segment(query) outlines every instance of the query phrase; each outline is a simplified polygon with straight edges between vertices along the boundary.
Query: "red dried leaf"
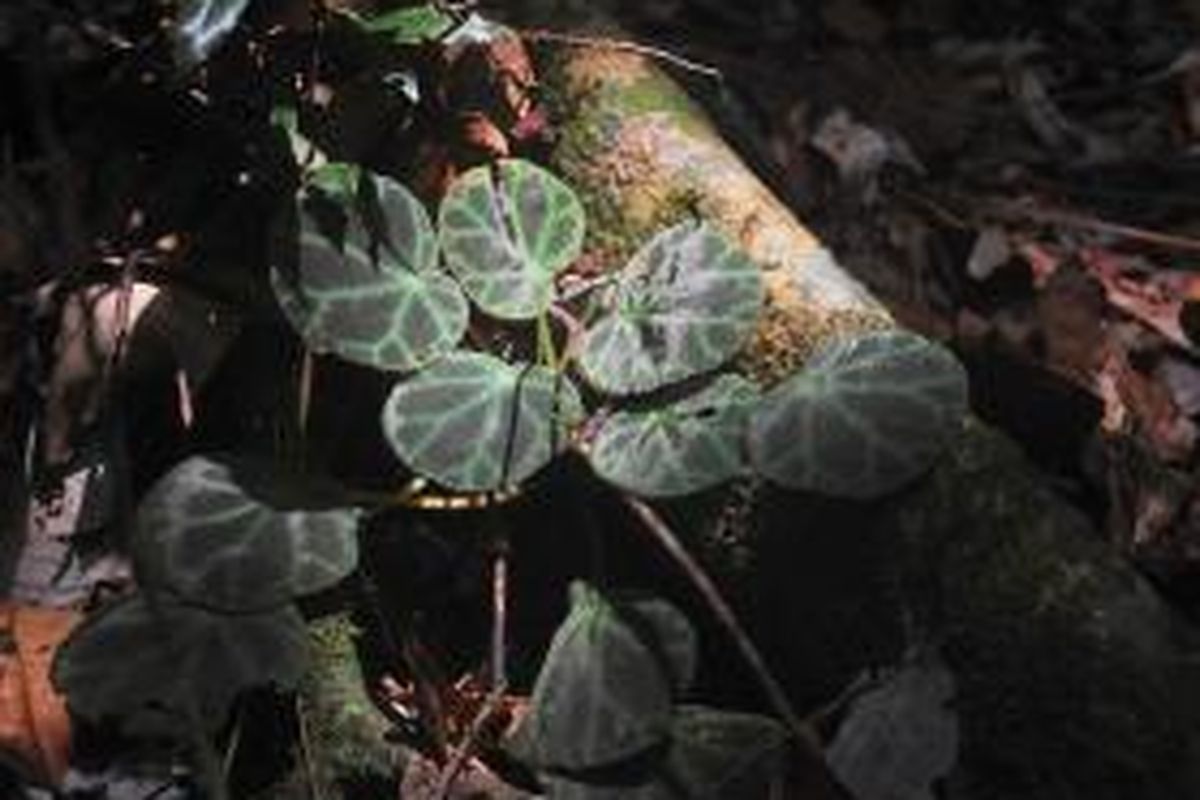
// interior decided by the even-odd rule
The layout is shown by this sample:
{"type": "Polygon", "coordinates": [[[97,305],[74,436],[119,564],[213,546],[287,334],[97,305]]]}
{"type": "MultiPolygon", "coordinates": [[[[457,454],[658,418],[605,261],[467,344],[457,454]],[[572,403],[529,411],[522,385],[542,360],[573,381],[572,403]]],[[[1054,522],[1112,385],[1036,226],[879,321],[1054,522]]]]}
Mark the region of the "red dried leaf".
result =
{"type": "Polygon", "coordinates": [[[0,604],[0,748],[16,756],[27,770],[29,779],[56,786],[65,774],[68,764],[71,727],[63,699],[55,690],[50,679],[50,667],[56,649],[82,617],[75,611],[0,604]]]}

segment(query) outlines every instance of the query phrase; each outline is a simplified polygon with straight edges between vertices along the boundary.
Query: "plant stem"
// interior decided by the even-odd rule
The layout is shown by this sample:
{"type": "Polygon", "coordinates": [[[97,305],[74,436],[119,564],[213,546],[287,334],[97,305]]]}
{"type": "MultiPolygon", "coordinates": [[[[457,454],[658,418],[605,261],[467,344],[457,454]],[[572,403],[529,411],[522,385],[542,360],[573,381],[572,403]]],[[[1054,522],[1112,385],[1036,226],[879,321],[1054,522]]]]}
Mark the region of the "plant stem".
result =
{"type": "Polygon", "coordinates": [[[817,757],[822,758],[815,733],[795,712],[781,686],[769,670],[759,651],[714,583],[659,514],[645,502],[625,493],[621,498],[644,525],[656,541],[683,571],[733,640],[761,686],[770,704],[800,745],[817,757]]]}
{"type": "Polygon", "coordinates": [[[522,38],[532,42],[548,42],[577,47],[616,50],[635,53],[659,61],[665,62],[689,72],[700,74],[717,82],[723,81],[723,74],[719,69],[684,57],[661,48],[626,40],[576,35],[564,32],[541,29],[527,29],[518,31],[522,38]]]}
{"type": "MultiPolygon", "coordinates": [[[[491,545],[492,555],[492,605],[493,611],[491,645],[490,683],[494,688],[507,685],[506,648],[508,574],[509,541],[504,529],[497,529],[494,533],[491,545]]],[[[496,523],[498,527],[504,523],[496,523]]]]}
{"type": "Polygon", "coordinates": [[[537,317],[537,362],[552,369],[557,368],[557,356],[554,345],[553,337],[548,314],[544,312],[537,317]]]}

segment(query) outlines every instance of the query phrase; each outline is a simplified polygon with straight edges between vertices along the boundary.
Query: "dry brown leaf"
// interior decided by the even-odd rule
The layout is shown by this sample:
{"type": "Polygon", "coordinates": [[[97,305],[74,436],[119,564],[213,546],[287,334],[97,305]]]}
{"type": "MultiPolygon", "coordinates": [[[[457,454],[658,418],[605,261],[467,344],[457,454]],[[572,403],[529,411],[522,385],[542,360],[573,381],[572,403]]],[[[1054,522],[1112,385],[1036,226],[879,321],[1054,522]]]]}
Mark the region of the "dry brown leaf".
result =
{"type": "Polygon", "coordinates": [[[55,691],[50,679],[50,667],[56,649],[82,617],[77,612],[0,603],[0,749],[14,755],[27,770],[29,779],[53,786],[60,782],[68,767],[71,731],[70,722],[62,697],[55,691]]]}

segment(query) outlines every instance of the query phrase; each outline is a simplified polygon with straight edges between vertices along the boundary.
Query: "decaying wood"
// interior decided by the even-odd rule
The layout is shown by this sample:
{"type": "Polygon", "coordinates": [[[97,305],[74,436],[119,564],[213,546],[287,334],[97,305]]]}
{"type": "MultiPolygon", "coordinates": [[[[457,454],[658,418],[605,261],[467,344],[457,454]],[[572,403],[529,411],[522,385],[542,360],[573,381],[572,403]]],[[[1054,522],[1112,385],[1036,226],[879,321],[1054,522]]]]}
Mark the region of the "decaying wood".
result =
{"type": "MultiPolygon", "coordinates": [[[[955,676],[962,735],[957,768],[946,779],[949,796],[1055,798],[1200,796],[1200,771],[1189,765],[1200,744],[1200,643],[1134,570],[1113,553],[1082,514],[1044,488],[1044,481],[1005,438],[972,420],[935,474],[896,498],[868,507],[759,490],[754,500],[756,558],[732,588],[796,697],[815,707],[865,667],[897,661],[905,647],[932,641],[940,646],[955,676]]],[[[604,265],[616,264],[656,229],[691,214],[700,214],[738,240],[762,269],[768,288],[768,309],[740,364],[748,374],[768,383],[788,373],[829,336],[893,324],[887,312],[823,250],[815,237],[776,199],[722,140],[702,110],[648,59],[627,49],[548,41],[541,46],[540,78],[560,126],[553,166],[582,194],[589,213],[589,255],[604,265]]]]}

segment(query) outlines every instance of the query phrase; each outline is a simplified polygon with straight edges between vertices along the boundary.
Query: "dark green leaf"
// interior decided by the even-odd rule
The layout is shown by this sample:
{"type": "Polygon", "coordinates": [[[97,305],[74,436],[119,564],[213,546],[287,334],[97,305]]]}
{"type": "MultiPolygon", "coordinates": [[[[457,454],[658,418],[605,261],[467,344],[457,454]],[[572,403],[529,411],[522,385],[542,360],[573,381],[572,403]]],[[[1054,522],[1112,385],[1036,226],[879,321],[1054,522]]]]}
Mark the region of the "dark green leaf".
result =
{"type": "Polygon", "coordinates": [[[640,781],[635,774],[605,783],[549,775],[542,778],[548,787],[550,800],[729,800],[764,800],[783,788],[785,779],[786,733],[780,725],[768,718],[750,714],[734,713],[685,705],[677,711],[672,724],[670,749],[666,755],[647,769],[640,781]]]}
{"type": "Polygon", "coordinates": [[[698,657],[696,633],[688,619],[670,603],[657,598],[627,599],[623,598],[614,602],[623,622],[634,629],[645,646],[658,658],[660,666],[669,677],[673,696],[682,695],[691,685],[695,676],[698,657]]]}
{"type": "Polygon", "coordinates": [[[765,292],[758,267],[726,238],[706,224],[682,223],[658,234],[638,252],[620,274],[617,285],[608,294],[609,313],[585,333],[579,365],[590,383],[600,390],[612,394],[644,393],[718,367],[735,354],[753,332],[765,292]]]}
{"type": "Polygon", "coordinates": [[[511,744],[517,755],[528,763],[543,769],[577,771],[607,766],[641,755],[666,742],[671,720],[671,676],[642,637],[599,592],[578,581],[571,586],[571,612],[555,634],[534,687],[530,711],[511,744]]]}
{"type": "Polygon", "coordinates": [[[306,628],[295,607],[285,606],[262,613],[228,615],[184,605],[163,596],[156,597],[153,605],[139,595],[120,600],[82,623],[58,650],[52,668],[53,684],[66,695],[71,711],[94,722],[107,717],[123,718],[132,730],[160,729],[165,715],[185,730],[187,709],[212,731],[224,724],[235,695],[244,689],[271,684],[286,689],[294,688],[303,675],[308,655],[306,628]]]}
{"type": "Polygon", "coordinates": [[[927,470],[959,427],[966,410],[967,386],[964,370],[947,350],[912,333],[880,332],[837,341],[819,351],[801,371],[766,394],[752,419],[749,446],[752,464],[759,473],[784,487],[858,498],[874,497],[894,490],[927,470]]]}
{"type": "Polygon", "coordinates": [[[572,190],[549,172],[528,162],[502,159],[498,164],[470,169],[454,182],[441,205],[439,219],[441,241],[449,268],[459,279],[468,295],[488,314],[503,319],[528,319],[545,311],[552,299],[555,275],[574,261],[581,251],[585,224],[582,206],[572,190]]]}
{"type": "Polygon", "coordinates": [[[286,497],[288,488],[295,494],[311,492],[305,483],[283,486],[287,479],[268,470],[194,456],[177,465],[153,486],[139,506],[137,549],[151,580],[174,591],[190,602],[234,612],[280,606],[295,597],[323,589],[342,579],[357,566],[357,510],[314,504],[310,497],[286,497]],[[278,484],[251,491],[249,485],[255,482],[265,484],[273,480],[278,484]]]}
{"type": "Polygon", "coordinates": [[[233,31],[249,4],[249,0],[179,0],[177,15],[173,32],[176,63],[185,68],[191,68],[206,60],[229,33],[233,31]]]}
{"type": "Polygon", "coordinates": [[[617,412],[603,422],[588,453],[589,462],[602,478],[628,491],[648,496],[673,496],[691,493],[714,486],[744,473],[746,469],[743,447],[746,428],[752,406],[758,396],[757,389],[748,381],[735,375],[725,375],[701,391],[669,406],[641,412],[617,412]]]}
{"type": "Polygon", "coordinates": [[[344,226],[341,241],[322,221],[315,203],[305,203],[298,209],[300,226],[298,262],[295,277],[281,268],[272,269],[272,285],[286,317],[315,352],[332,352],[348,360],[380,369],[408,371],[416,369],[451,351],[466,331],[469,308],[457,285],[449,276],[436,271],[437,249],[433,229],[420,203],[404,188],[390,179],[374,177],[378,218],[363,219],[357,210],[343,208],[344,226]]]}
{"type": "Polygon", "coordinates": [[[461,491],[487,491],[513,488],[541,468],[565,447],[570,427],[583,416],[579,395],[567,377],[542,367],[508,364],[489,354],[457,351],[396,386],[385,404],[382,422],[385,435],[400,458],[413,469],[447,487],[461,491]]]}

